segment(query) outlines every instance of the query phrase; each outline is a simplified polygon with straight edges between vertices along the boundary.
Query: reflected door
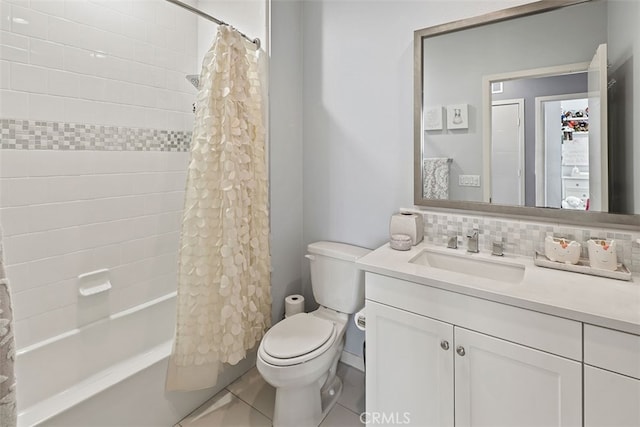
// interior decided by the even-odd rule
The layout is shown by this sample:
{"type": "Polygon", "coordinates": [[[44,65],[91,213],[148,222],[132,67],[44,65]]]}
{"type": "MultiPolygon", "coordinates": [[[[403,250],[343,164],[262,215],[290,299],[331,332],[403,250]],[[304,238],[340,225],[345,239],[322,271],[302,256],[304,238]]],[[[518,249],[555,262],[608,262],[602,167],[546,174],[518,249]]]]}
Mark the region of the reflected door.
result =
{"type": "Polygon", "coordinates": [[[607,122],[607,44],[601,44],[598,48],[588,69],[589,126],[589,161],[590,169],[589,178],[590,210],[608,212],[608,155],[607,122]]]}
{"type": "Polygon", "coordinates": [[[524,160],[524,129],[523,125],[524,99],[497,101],[492,102],[491,163],[491,203],[511,205],[524,205],[524,160]]]}

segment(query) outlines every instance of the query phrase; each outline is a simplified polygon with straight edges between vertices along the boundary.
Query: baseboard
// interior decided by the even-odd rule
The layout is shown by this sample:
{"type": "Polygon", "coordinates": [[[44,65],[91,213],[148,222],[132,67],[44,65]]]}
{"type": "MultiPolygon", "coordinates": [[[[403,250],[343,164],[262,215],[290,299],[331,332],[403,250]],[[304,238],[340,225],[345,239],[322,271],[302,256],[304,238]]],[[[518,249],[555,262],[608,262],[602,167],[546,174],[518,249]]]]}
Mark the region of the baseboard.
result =
{"type": "Polygon", "coordinates": [[[365,368],[364,362],[363,358],[354,354],[350,353],[344,350],[341,355],[340,361],[343,363],[361,371],[364,372],[365,368]]]}

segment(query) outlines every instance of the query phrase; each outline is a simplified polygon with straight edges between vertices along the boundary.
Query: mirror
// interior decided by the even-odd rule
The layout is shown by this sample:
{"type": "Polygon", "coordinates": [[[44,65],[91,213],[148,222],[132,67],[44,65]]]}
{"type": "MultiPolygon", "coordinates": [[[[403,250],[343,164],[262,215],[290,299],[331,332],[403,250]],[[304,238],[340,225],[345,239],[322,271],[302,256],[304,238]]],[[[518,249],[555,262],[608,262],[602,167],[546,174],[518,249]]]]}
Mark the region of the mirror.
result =
{"type": "Polygon", "coordinates": [[[521,215],[580,223],[603,223],[640,226],[640,123],[634,123],[634,102],[638,97],[640,67],[634,63],[634,53],[640,55],[640,37],[635,22],[640,11],[640,4],[632,0],[564,0],[537,2],[484,15],[416,31],[414,35],[415,66],[414,71],[414,200],[416,205],[473,210],[498,214],[521,215]]]}

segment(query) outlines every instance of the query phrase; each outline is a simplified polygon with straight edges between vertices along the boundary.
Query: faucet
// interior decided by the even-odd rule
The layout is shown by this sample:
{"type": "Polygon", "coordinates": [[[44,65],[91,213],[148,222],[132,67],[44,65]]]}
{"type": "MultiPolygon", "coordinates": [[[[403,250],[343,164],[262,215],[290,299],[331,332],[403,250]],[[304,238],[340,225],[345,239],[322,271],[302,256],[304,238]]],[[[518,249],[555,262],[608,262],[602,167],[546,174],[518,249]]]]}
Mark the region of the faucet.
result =
{"type": "Polygon", "coordinates": [[[479,252],[478,245],[478,239],[479,231],[476,227],[467,233],[467,252],[473,253],[477,253],[479,252]]]}

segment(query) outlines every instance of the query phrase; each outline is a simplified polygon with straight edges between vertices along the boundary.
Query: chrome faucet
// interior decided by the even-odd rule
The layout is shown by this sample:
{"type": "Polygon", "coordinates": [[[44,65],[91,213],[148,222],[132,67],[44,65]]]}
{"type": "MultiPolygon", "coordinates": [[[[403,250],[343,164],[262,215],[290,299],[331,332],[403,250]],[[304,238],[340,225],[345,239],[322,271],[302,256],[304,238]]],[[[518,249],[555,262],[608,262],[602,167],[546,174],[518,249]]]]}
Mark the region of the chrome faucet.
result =
{"type": "Polygon", "coordinates": [[[479,231],[476,227],[467,233],[467,252],[473,253],[477,253],[479,252],[478,245],[478,241],[479,231]]]}

